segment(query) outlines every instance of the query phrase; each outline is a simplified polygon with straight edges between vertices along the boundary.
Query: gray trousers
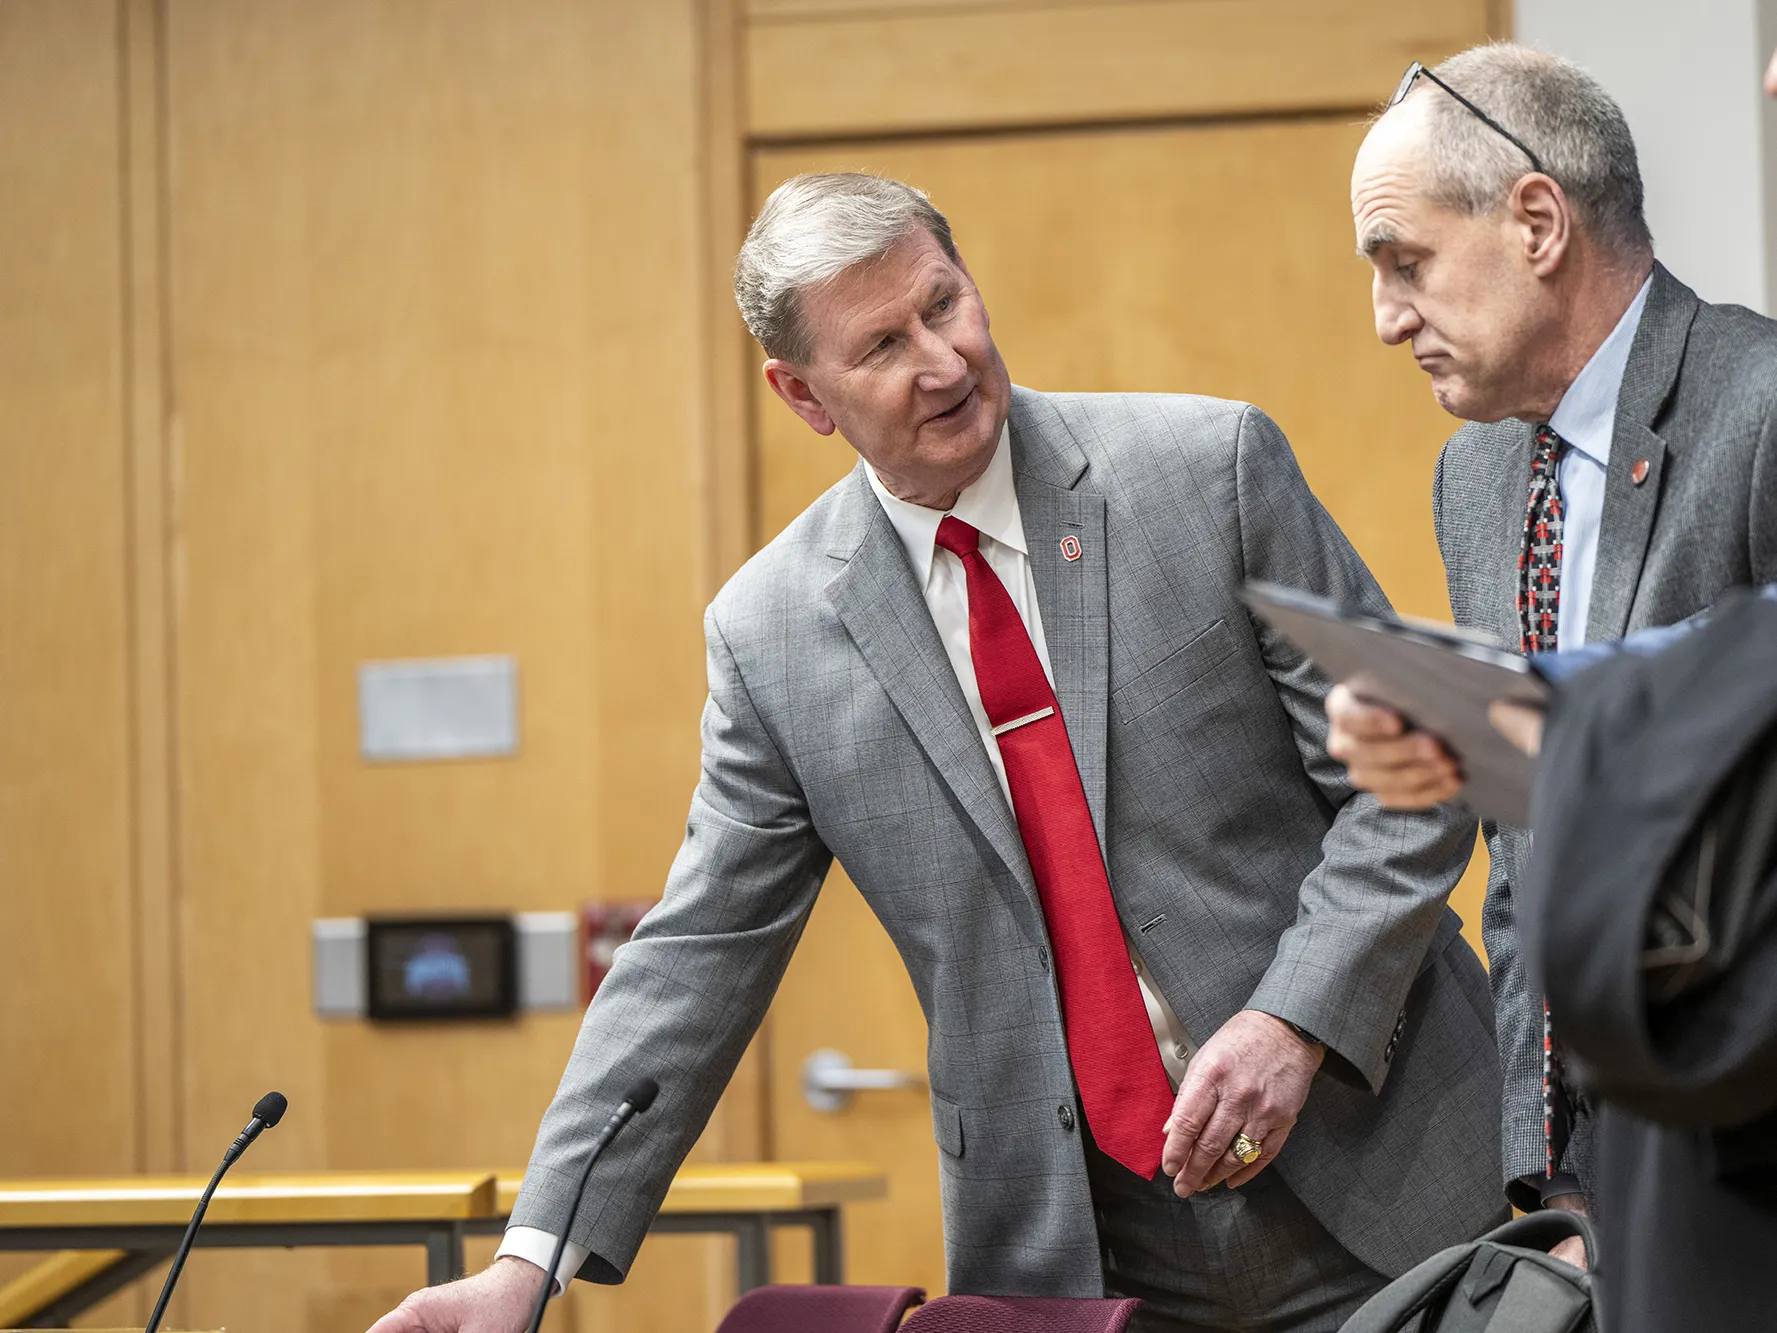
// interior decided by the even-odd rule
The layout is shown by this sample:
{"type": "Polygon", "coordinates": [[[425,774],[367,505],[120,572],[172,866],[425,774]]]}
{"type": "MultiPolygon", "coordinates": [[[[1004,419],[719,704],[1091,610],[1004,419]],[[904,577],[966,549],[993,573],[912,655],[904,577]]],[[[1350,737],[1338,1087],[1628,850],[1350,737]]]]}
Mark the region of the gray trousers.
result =
{"type": "Polygon", "coordinates": [[[1146,1182],[1102,1154],[1087,1136],[1085,1146],[1108,1295],[1140,1297],[1145,1303],[1130,1333],[1335,1333],[1360,1304],[1385,1284],[1385,1279],[1355,1258],[1326,1231],[1272,1169],[1236,1191],[1220,1187],[1179,1200],[1164,1174],[1146,1182]]]}

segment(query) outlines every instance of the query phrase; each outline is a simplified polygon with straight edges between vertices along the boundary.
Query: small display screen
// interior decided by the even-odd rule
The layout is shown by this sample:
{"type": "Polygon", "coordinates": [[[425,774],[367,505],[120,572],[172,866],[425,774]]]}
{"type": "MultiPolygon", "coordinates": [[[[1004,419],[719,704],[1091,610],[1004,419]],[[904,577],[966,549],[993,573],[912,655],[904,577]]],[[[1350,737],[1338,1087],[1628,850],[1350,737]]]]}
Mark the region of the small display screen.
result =
{"type": "Polygon", "coordinates": [[[368,1015],[373,1019],[416,1019],[511,1016],[516,1010],[516,936],[511,918],[450,918],[442,919],[374,918],[367,921],[368,1015]]]}

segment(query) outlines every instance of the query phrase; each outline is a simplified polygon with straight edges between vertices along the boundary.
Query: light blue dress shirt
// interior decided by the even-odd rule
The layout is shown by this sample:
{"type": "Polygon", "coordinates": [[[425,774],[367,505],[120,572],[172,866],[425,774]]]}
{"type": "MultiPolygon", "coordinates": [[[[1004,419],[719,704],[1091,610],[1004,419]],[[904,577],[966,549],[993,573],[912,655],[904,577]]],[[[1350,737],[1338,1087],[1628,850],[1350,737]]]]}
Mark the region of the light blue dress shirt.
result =
{"type": "Polygon", "coordinates": [[[1561,592],[1557,623],[1557,645],[1563,651],[1585,644],[1606,480],[1618,400],[1628,358],[1651,288],[1651,275],[1611,332],[1566,391],[1548,423],[1569,445],[1558,468],[1558,480],[1564,507],[1563,550],[1561,565],[1561,592]]]}

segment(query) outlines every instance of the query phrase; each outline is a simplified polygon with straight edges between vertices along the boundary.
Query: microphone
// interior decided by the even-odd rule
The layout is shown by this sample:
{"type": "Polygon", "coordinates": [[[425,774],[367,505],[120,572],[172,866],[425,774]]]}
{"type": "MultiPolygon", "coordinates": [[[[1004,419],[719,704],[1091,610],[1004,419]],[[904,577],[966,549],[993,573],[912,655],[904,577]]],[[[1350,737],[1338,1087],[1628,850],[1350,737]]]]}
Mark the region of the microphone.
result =
{"type": "MultiPolygon", "coordinates": [[[[582,1203],[593,1166],[616,1135],[633,1117],[647,1111],[653,1104],[659,1092],[659,1084],[652,1078],[644,1077],[632,1086],[625,1095],[622,1103],[608,1121],[595,1142],[580,1175],[578,1184],[535,1303],[527,1333],[539,1333],[545,1309],[555,1285],[555,1275],[564,1255],[569,1231],[582,1203]]],[[[146,1333],[154,1333],[151,1327],[146,1333]]]]}
{"type": "Polygon", "coordinates": [[[203,1192],[185,1231],[144,1333],[157,1333],[167,1307],[209,1203],[223,1176],[264,1130],[278,1124],[287,1110],[289,1100],[281,1093],[274,1091],[266,1094],[255,1104],[251,1119],[226,1152],[219,1166],[203,1192]]]}

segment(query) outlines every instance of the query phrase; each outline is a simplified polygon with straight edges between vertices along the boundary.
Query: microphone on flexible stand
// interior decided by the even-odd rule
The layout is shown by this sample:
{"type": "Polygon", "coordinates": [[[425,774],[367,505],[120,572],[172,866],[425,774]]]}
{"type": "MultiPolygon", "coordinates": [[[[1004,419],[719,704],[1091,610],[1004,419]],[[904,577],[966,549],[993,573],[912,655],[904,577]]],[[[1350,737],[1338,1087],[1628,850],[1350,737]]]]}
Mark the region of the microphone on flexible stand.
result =
{"type": "Polygon", "coordinates": [[[287,1110],[288,1102],[284,1095],[276,1091],[265,1094],[254,1106],[252,1118],[224,1155],[221,1163],[205,1188],[188,1224],[144,1333],[156,1333],[210,1201],[224,1174],[264,1130],[277,1125],[287,1110]]]}
{"type": "Polygon", "coordinates": [[[527,1333],[539,1333],[546,1305],[555,1285],[555,1275],[564,1255],[569,1233],[586,1191],[592,1168],[605,1149],[629,1120],[651,1108],[659,1092],[658,1082],[651,1078],[642,1078],[627,1091],[623,1101],[599,1135],[582,1170],[574,1196],[562,1227],[541,1288],[537,1296],[527,1333]]]}

